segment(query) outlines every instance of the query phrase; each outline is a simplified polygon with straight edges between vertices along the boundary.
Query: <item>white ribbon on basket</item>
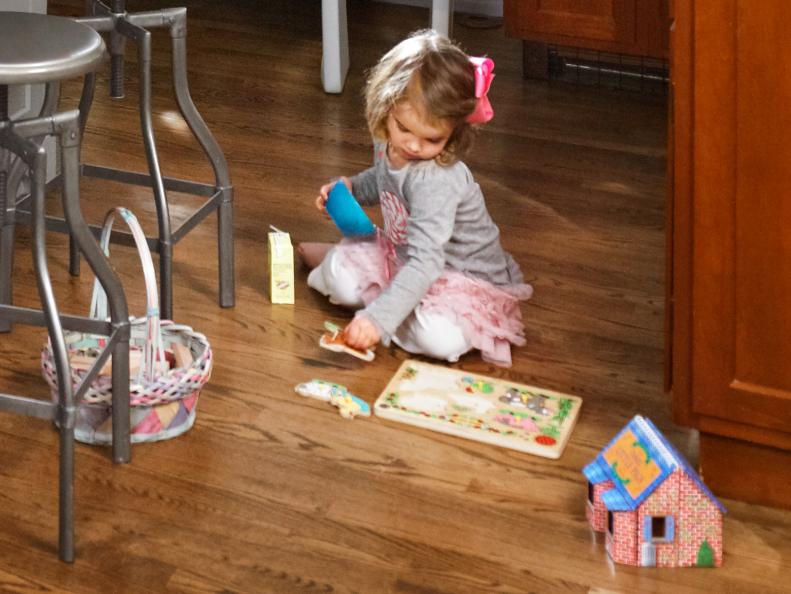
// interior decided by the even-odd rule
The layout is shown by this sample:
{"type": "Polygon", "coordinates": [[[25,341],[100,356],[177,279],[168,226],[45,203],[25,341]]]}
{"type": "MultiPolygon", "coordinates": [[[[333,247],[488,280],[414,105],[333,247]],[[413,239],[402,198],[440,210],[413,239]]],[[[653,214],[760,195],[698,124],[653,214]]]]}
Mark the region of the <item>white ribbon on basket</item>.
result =
{"type": "MultiPolygon", "coordinates": [[[[107,212],[99,242],[105,255],[109,257],[109,246],[115,214],[118,213],[130,229],[138,251],[142,265],[146,290],[147,309],[146,314],[146,337],[141,365],[137,376],[138,380],[153,381],[156,375],[158,361],[166,361],[160,327],[160,316],[156,275],[149,247],[144,233],[133,213],[126,208],[117,207],[107,212]]],[[[95,278],[90,309],[90,317],[104,320],[108,318],[108,305],[106,293],[97,279],[95,278]]],[[[130,316],[130,322],[135,319],[130,316]]]]}

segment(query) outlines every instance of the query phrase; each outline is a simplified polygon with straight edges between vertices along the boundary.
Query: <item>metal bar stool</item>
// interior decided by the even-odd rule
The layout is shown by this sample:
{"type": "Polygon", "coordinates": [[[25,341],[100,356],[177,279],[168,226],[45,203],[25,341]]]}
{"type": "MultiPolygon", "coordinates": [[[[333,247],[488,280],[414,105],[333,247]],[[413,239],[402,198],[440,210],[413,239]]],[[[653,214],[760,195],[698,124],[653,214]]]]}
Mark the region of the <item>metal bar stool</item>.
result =
{"type": "MultiPolygon", "coordinates": [[[[79,185],[80,113],[74,110],[12,121],[8,117],[7,93],[9,85],[45,83],[51,98],[59,81],[81,75],[90,75],[101,64],[105,51],[104,41],[94,30],[70,19],[40,14],[1,12],[0,17],[0,147],[9,151],[17,161],[0,173],[0,247],[1,281],[7,293],[0,305],[0,322],[46,326],[52,346],[58,382],[58,402],[0,393],[0,411],[7,411],[53,421],[59,427],[60,441],[59,487],[59,553],[62,560],[69,562],[74,560],[74,443],[75,403],[93,381],[108,358],[112,354],[113,455],[115,462],[127,462],[130,456],[129,419],[129,325],[127,304],[120,281],[110,266],[82,215],[79,203],[79,185]],[[109,322],[58,313],[47,265],[45,216],[46,152],[40,143],[46,135],[56,135],[61,153],[62,198],[65,226],[76,246],[83,254],[108,295],[111,317],[109,322]],[[13,238],[20,171],[26,167],[30,171],[29,218],[32,228],[31,240],[37,283],[42,309],[38,310],[11,305],[10,288],[13,238]],[[108,336],[107,345],[81,384],[74,390],[63,329],[108,336]]],[[[45,101],[44,111],[54,106],[51,99],[45,101]]]]}
{"type": "MultiPolygon", "coordinates": [[[[186,8],[174,8],[135,13],[126,13],[124,0],[112,0],[112,7],[97,0],[85,0],[86,18],[75,19],[109,36],[111,59],[111,96],[118,99],[124,97],[123,74],[125,41],[129,39],[137,44],[138,56],[140,121],[149,171],[148,175],[95,165],[82,165],[83,175],[151,187],[154,195],[158,224],[158,237],[147,239],[151,250],[159,253],[161,316],[167,319],[173,319],[172,261],[174,246],[206,217],[216,210],[218,217],[219,302],[221,307],[232,307],[235,301],[233,227],[233,192],[226,160],[219,146],[194,105],[188,89],[186,58],[186,8]],[[153,131],[151,107],[151,35],[148,28],[168,27],[172,43],[172,63],[174,90],[179,110],[212,166],[215,180],[214,185],[162,176],[153,131]],[[174,231],[171,227],[166,190],[209,198],[174,231]]],[[[95,77],[92,73],[87,77],[80,105],[83,119],[87,118],[94,92],[95,77]]],[[[134,245],[132,236],[128,233],[113,233],[113,241],[134,245]]],[[[72,249],[70,269],[74,275],[79,274],[79,262],[76,250],[72,249]]],[[[50,219],[49,227],[63,229],[61,221],[50,219]]]]}

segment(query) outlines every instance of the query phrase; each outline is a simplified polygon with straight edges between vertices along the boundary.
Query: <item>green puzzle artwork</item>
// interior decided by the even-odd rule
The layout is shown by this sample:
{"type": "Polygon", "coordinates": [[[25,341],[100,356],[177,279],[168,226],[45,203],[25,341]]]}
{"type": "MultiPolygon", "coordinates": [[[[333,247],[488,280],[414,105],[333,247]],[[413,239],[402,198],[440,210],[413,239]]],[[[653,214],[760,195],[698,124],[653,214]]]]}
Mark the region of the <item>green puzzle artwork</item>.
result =
{"type": "Polygon", "coordinates": [[[559,458],[575,425],[582,402],[581,398],[535,387],[407,359],[400,367],[374,405],[374,412],[379,417],[550,458],[559,458]]]}

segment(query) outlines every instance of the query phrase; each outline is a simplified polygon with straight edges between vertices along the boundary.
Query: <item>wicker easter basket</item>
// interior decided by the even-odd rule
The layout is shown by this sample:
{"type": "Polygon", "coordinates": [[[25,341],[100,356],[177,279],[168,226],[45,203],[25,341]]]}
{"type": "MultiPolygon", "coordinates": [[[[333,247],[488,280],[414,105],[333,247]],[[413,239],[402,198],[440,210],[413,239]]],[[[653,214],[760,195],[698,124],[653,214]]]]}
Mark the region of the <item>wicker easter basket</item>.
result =
{"type": "MultiPolygon", "coordinates": [[[[145,236],[137,220],[131,212],[123,208],[114,208],[106,216],[100,240],[103,250],[109,255],[109,241],[116,212],[124,220],[132,232],[142,262],[147,298],[146,317],[131,318],[130,355],[134,353],[139,361],[139,370],[130,370],[131,440],[135,443],[163,440],[175,437],[189,430],[194,423],[200,391],[210,378],[212,366],[212,352],[207,338],[190,327],[159,318],[156,275],[145,236]],[[173,353],[178,350],[186,362],[180,366],[174,363],[173,353]]],[[[109,374],[99,374],[85,392],[78,405],[74,439],[85,443],[108,445],[112,443],[111,411],[112,383],[109,374]]],[[[93,357],[105,345],[106,337],[72,331],[64,333],[71,363],[71,376],[75,390],[89,370],[77,367],[74,362],[80,358],[93,357]]],[[[42,374],[52,390],[52,398],[57,399],[57,381],[52,350],[49,342],[41,352],[42,374]]],[[[95,281],[90,312],[91,317],[101,319],[107,318],[107,298],[99,282],[95,281]]]]}

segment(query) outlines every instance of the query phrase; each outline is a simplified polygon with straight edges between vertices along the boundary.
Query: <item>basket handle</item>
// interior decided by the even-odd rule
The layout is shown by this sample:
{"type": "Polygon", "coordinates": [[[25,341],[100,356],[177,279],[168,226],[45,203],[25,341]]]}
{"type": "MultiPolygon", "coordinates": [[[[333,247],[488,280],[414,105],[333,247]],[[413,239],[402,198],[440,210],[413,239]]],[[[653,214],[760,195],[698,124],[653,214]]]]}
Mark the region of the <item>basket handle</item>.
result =
{"type": "MultiPolygon", "coordinates": [[[[142,266],[146,290],[147,307],[146,312],[146,337],[142,361],[138,375],[138,379],[143,379],[148,382],[152,382],[156,374],[156,362],[165,360],[160,324],[159,306],[156,275],[150,250],[144,233],[133,213],[124,207],[117,207],[109,210],[105,218],[99,242],[105,256],[109,257],[109,247],[110,239],[116,212],[127,225],[133,236],[142,266]]],[[[90,309],[90,317],[105,320],[108,316],[108,304],[106,294],[98,279],[95,278],[90,309]]]]}

